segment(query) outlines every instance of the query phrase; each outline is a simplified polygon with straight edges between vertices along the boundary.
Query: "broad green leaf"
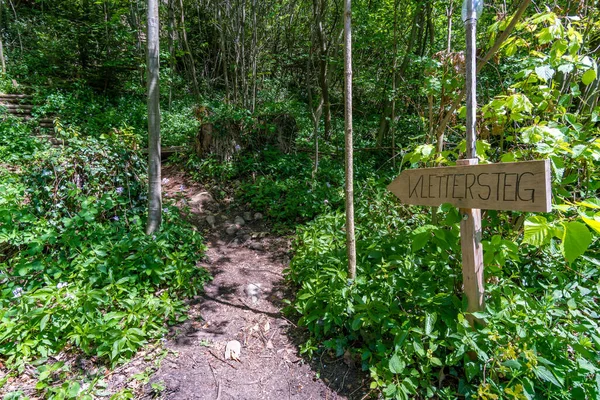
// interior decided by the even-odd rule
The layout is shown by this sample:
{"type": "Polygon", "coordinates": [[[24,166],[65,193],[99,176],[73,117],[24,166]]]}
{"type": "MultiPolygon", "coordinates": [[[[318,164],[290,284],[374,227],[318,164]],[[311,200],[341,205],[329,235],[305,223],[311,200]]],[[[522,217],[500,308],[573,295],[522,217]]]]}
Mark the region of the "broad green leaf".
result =
{"type": "Polygon", "coordinates": [[[425,334],[430,335],[433,330],[435,323],[437,319],[437,314],[435,313],[427,313],[425,317],[425,334]]]}
{"type": "Polygon", "coordinates": [[[413,345],[414,349],[417,354],[422,357],[426,356],[425,355],[425,352],[423,347],[419,342],[415,341],[414,340],[413,345]]]}
{"type": "Polygon", "coordinates": [[[548,65],[543,65],[545,66],[540,66],[535,68],[536,75],[541,79],[545,81],[551,80],[555,72],[555,70],[548,65]]]}
{"type": "Polygon", "coordinates": [[[575,259],[583,254],[588,248],[592,240],[592,235],[584,224],[576,221],[565,223],[563,223],[564,228],[562,248],[563,254],[569,263],[572,263],[575,259]]]}
{"type": "Polygon", "coordinates": [[[596,79],[597,75],[596,70],[593,68],[589,68],[582,76],[582,83],[586,85],[586,86],[590,84],[596,79]]]}
{"type": "Polygon", "coordinates": [[[44,331],[44,330],[46,326],[48,321],[49,321],[50,317],[51,314],[45,314],[43,318],[41,319],[40,324],[40,332],[44,331]]]}
{"type": "Polygon", "coordinates": [[[406,366],[405,362],[401,360],[398,356],[398,355],[394,354],[389,361],[389,368],[391,372],[395,374],[399,374],[402,373],[406,366]]]}
{"type": "Polygon", "coordinates": [[[523,243],[530,244],[534,246],[540,246],[548,242],[551,236],[551,231],[550,226],[547,221],[545,217],[541,216],[531,216],[526,219],[524,226],[524,234],[523,243]]]}
{"type": "Polygon", "coordinates": [[[534,369],[534,371],[535,375],[540,379],[544,381],[549,382],[555,385],[555,386],[562,387],[562,386],[550,370],[543,366],[540,366],[534,369]]]}

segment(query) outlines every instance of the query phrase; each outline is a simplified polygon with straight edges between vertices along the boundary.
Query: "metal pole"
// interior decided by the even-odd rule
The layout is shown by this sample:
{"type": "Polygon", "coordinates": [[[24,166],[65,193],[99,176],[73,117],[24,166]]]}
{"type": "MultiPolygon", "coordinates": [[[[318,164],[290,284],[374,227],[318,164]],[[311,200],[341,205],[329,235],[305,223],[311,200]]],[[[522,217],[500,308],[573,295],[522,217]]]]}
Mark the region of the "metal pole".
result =
{"type": "Polygon", "coordinates": [[[475,125],[476,123],[476,110],[477,106],[476,101],[476,32],[477,18],[474,0],[466,0],[467,6],[467,11],[465,24],[466,36],[466,52],[465,56],[466,70],[466,159],[477,158],[475,125]]]}

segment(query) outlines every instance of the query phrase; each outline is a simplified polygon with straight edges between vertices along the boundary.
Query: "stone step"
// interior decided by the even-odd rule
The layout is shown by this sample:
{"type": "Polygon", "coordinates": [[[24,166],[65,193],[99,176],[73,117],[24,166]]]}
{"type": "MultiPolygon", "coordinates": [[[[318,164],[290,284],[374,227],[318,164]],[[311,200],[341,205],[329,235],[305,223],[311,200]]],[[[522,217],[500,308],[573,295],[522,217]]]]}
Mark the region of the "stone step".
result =
{"type": "Polygon", "coordinates": [[[31,98],[31,96],[30,95],[22,94],[6,94],[0,93],[0,99],[22,99],[31,98]]]}
{"type": "Polygon", "coordinates": [[[23,109],[32,110],[34,106],[32,105],[22,104],[6,103],[2,101],[0,101],[0,106],[9,109],[23,109]]]}

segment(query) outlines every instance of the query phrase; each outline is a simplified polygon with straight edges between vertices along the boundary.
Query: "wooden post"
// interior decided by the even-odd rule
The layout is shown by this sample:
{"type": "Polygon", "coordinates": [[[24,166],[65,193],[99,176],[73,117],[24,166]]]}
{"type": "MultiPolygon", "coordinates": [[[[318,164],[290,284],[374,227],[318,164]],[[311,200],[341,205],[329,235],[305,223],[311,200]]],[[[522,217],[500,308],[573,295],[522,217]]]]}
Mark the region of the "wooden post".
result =
{"type": "MultiPolygon", "coordinates": [[[[481,209],[474,209],[460,208],[460,214],[462,218],[460,224],[461,240],[462,266],[464,293],[467,298],[468,303],[467,310],[470,313],[483,310],[485,306],[484,301],[484,273],[483,254],[481,240],[482,233],[481,228],[481,209]]],[[[478,165],[478,159],[465,159],[461,160],[457,160],[457,165],[461,166],[478,165]]],[[[474,322],[478,320],[469,314],[467,318],[471,325],[474,326],[474,322]]]]}
{"type": "MultiPolygon", "coordinates": [[[[484,310],[484,277],[483,254],[481,240],[481,209],[459,209],[462,217],[460,226],[461,236],[462,265],[464,292],[468,302],[467,311],[470,313],[484,310]]],[[[465,21],[466,41],[466,108],[466,160],[457,160],[457,165],[474,165],[478,164],[476,145],[476,111],[477,107],[476,98],[476,33],[477,17],[474,0],[466,0],[466,17],[465,21]]],[[[467,319],[473,327],[476,320],[472,315],[468,314],[467,319]]]]}

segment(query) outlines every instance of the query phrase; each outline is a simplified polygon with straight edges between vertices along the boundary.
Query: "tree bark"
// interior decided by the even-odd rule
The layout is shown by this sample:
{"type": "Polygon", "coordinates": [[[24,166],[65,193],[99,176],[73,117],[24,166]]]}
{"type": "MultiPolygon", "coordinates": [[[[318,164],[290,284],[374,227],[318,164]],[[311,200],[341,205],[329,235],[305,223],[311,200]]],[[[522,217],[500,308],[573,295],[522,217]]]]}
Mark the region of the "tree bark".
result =
{"type": "Polygon", "coordinates": [[[148,0],[147,29],[147,62],[148,74],[147,78],[148,104],[148,180],[149,184],[148,197],[149,202],[148,211],[148,216],[146,228],[146,232],[149,236],[160,228],[162,217],[161,175],[160,130],[159,81],[159,25],[158,0],[148,0]]]}
{"type": "Polygon", "coordinates": [[[344,5],[344,59],[345,81],[345,147],[346,151],[345,164],[346,186],[345,190],[346,194],[346,227],[348,267],[348,280],[353,281],[356,276],[356,250],[354,218],[353,149],[352,103],[352,49],[351,26],[351,0],[345,0],[344,5]]]}

